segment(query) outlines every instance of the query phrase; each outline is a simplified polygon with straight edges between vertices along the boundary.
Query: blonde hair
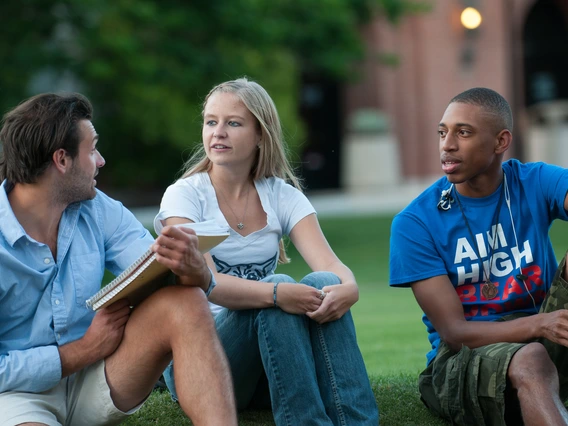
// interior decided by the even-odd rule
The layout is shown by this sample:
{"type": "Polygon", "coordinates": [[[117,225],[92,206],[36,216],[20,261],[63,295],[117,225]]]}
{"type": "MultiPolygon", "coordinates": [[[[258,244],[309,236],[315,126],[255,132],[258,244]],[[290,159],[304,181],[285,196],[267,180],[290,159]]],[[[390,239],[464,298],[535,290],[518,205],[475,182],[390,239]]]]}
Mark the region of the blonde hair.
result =
{"type": "MultiPolygon", "coordinates": [[[[212,95],[218,92],[223,93],[232,93],[238,97],[257,120],[261,134],[260,147],[250,173],[254,181],[264,177],[278,177],[288,182],[301,191],[301,185],[287,158],[287,147],[285,142],[279,117],[275,104],[265,89],[257,83],[246,78],[240,78],[235,80],[225,82],[216,86],[209,92],[204,101],[202,114],[203,114],[208,101],[212,95]]],[[[205,148],[201,144],[184,165],[182,179],[203,172],[209,172],[213,165],[206,155],[205,148]]],[[[289,263],[291,259],[287,257],[284,243],[280,239],[280,248],[279,263],[289,263]]]]}

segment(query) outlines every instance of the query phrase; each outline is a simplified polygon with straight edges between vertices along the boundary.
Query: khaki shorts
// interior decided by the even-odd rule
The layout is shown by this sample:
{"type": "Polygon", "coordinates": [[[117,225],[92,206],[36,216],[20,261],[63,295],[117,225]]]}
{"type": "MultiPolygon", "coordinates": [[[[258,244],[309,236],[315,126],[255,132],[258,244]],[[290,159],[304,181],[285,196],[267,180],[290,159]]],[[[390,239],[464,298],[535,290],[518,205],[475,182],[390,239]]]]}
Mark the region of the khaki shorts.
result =
{"type": "Polygon", "coordinates": [[[41,393],[11,392],[0,394],[0,426],[12,426],[27,422],[43,423],[49,426],[58,426],[62,425],[75,426],[105,426],[118,424],[131,414],[138,410],[142,404],[126,413],[116,408],[111,398],[109,386],[106,381],[104,361],[100,361],[75,374],[61,380],[58,385],[47,391],[41,393]]]}

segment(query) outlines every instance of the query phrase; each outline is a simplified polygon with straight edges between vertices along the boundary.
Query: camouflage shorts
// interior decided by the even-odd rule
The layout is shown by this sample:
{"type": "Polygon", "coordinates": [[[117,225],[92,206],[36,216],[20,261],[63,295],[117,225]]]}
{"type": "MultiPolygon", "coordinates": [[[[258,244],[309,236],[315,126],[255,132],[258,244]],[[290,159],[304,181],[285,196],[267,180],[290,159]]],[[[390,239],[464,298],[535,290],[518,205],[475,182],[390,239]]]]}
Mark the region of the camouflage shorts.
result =
{"type": "MultiPolygon", "coordinates": [[[[526,343],[497,343],[473,349],[464,346],[460,351],[454,352],[443,341],[434,360],[421,374],[419,380],[419,388],[423,402],[432,411],[455,424],[476,426],[489,425],[505,425],[505,407],[508,367],[512,357],[526,343]]],[[[566,256],[559,266],[550,289],[541,307],[540,312],[550,312],[560,309],[568,309],[568,283],[561,275],[564,268],[566,256]]],[[[558,370],[560,382],[561,397],[565,402],[568,397],[568,348],[553,343],[544,339],[537,340],[544,345],[558,370]]],[[[518,414],[519,407],[515,406],[508,414],[518,414]]],[[[506,320],[516,319],[519,315],[512,315],[501,319],[506,320]]],[[[512,402],[508,399],[507,403],[509,409],[512,402]]]]}
{"type": "Polygon", "coordinates": [[[507,384],[507,372],[509,363],[512,357],[525,344],[499,343],[493,344],[474,349],[470,349],[464,346],[459,352],[453,351],[442,341],[435,359],[419,377],[419,387],[423,402],[432,411],[455,424],[477,426],[488,424],[495,425],[505,425],[505,392],[507,384]]]}

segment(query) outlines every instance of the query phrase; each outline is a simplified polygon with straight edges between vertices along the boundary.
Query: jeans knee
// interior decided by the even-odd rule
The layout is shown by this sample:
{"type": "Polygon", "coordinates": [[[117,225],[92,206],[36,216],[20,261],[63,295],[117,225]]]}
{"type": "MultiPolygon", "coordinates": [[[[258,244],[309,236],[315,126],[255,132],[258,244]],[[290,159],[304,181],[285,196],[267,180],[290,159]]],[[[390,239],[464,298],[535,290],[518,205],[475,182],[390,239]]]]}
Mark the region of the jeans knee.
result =
{"type": "Polygon", "coordinates": [[[296,325],[303,324],[300,326],[304,327],[308,317],[304,315],[291,314],[279,308],[277,309],[268,308],[264,309],[259,309],[257,315],[254,320],[254,326],[258,334],[261,324],[264,331],[270,334],[281,336],[289,333],[297,335],[296,329],[296,325]]]}
{"type": "Polygon", "coordinates": [[[534,342],[528,344],[515,353],[510,363],[508,371],[508,376],[512,385],[516,389],[537,385],[543,382],[547,384],[557,379],[558,375],[556,367],[550,358],[544,346],[539,343],[534,342]]]}
{"type": "Polygon", "coordinates": [[[224,308],[214,317],[215,324],[218,334],[225,336],[227,334],[227,330],[231,330],[232,335],[237,329],[240,332],[253,324],[258,314],[259,309],[251,309],[233,310],[224,308]]]}
{"type": "Polygon", "coordinates": [[[174,371],[173,360],[168,366],[163,373],[163,377],[167,387],[170,392],[172,400],[177,402],[178,400],[177,393],[175,387],[174,371]]]}
{"type": "Polygon", "coordinates": [[[317,271],[309,274],[304,277],[300,282],[307,285],[320,289],[326,286],[340,284],[341,282],[338,276],[332,272],[324,271],[317,271]]]}
{"type": "Polygon", "coordinates": [[[296,283],[296,281],[291,277],[285,274],[275,274],[267,276],[260,281],[264,282],[279,283],[281,282],[292,283],[296,283]]]}

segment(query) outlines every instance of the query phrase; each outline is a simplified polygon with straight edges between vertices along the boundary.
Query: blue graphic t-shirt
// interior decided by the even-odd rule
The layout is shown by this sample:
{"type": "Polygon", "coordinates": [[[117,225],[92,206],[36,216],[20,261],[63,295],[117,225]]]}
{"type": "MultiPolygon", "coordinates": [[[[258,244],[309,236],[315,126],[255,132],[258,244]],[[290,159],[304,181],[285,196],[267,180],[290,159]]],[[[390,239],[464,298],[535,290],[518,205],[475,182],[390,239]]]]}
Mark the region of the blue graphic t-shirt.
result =
{"type": "MultiPolygon", "coordinates": [[[[557,263],[548,234],[552,221],[557,218],[568,220],[564,202],[568,189],[568,170],[556,166],[539,163],[523,164],[516,160],[503,162],[504,182],[490,197],[470,198],[458,194],[464,215],[455,200],[446,211],[437,207],[443,191],[451,189],[450,195],[455,199],[456,191],[445,177],[437,181],[394,218],[391,229],[390,252],[390,286],[407,287],[414,282],[447,274],[462,302],[466,319],[474,321],[493,321],[506,314],[519,312],[536,313],[531,295],[538,310],[556,272],[557,263]],[[498,292],[495,298],[487,300],[481,291],[487,271],[498,292]],[[526,275],[525,284],[516,276],[520,274],[526,275]],[[464,214],[471,229],[471,233],[465,223],[464,214]]],[[[425,314],[422,319],[427,328],[432,349],[427,355],[428,364],[434,359],[441,339],[425,314]]]]}
{"type": "MultiPolygon", "coordinates": [[[[262,206],[267,216],[267,223],[265,227],[246,236],[241,235],[232,229],[228,238],[210,251],[217,272],[236,276],[240,278],[258,281],[275,272],[279,255],[279,242],[283,235],[288,235],[296,224],[307,215],[315,213],[314,208],[304,194],[280,178],[270,177],[254,181],[262,206]]],[[[155,228],[159,228],[159,222],[170,217],[183,217],[195,222],[214,220],[224,227],[230,227],[219,207],[215,192],[207,173],[199,173],[187,178],[180,179],[168,188],[163,196],[159,212],[154,222],[155,228]]],[[[210,302],[211,310],[214,316],[223,308],[210,302]]]]}

